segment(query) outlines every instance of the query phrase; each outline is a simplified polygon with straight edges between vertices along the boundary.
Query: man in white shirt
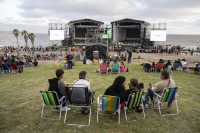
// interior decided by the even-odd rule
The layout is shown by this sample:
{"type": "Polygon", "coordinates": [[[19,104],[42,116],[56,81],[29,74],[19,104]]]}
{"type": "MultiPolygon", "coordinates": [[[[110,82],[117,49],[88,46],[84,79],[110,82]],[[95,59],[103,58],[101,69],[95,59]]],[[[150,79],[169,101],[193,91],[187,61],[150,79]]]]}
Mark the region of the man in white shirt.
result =
{"type": "MultiPolygon", "coordinates": [[[[85,71],[81,71],[79,74],[79,79],[78,79],[73,82],[73,86],[74,88],[71,96],[71,100],[73,103],[84,104],[86,103],[85,93],[85,89],[86,87],[88,88],[88,92],[89,96],[93,96],[94,94],[94,92],[90,93],[90,82],[89,82],[86,80],[87,76],[87,72],[85,71]]],[[[81,112],[87,114],[89,113],[88,108],[83,108],[82,107],[81,112]]],[[[89,103],[91,102],[89,98],[89,103]]]]}

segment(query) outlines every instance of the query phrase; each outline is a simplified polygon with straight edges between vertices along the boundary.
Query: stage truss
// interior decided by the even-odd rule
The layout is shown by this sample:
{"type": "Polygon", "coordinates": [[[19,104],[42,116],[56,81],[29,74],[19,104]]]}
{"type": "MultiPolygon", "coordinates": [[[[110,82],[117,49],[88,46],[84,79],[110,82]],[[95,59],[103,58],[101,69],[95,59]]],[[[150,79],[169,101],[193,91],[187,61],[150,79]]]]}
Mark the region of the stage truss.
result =
{"type": "MultiPolygon", "coordinates": [[[[66,34],[65,25],[66,24],[60,23],[48,23],[48,30],[61,30],[65,30],[65,34],[66,34]]],[[[61,41],[59,40],[51,40],[52,44],[53,46],[53,44],[57,44],[58,47],[58,41],[61,41]]],[[[48,32],[49,32],[50,31],[48,31],[48,32]]],[[[49,34],[50,36],[50,33],[49,34]]]]}
{"type": "MultiPolygon", "coordinates": [[[[146,38],[150,39],[151,34],[151,30],[167,30],[167,24],[165,23],[154,23],[150,24],[148,27],[147,25],[146,32],[146,38]]],[[[161,46],[165,45],[165,42],[153,41],[151,42],[154,47],[158,48],[159,45],[163,45],[161,46]]],[[[150,42],[148,42],[144,39],[143,44],[144,42],[147,46],[149,44],[146,44],[150,42]]]]}

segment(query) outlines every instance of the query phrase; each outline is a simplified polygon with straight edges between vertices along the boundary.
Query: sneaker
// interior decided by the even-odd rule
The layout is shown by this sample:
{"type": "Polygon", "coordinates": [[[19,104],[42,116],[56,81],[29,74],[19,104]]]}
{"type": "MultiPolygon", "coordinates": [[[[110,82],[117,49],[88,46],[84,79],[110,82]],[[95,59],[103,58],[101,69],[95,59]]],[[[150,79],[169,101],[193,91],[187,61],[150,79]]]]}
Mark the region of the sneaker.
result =
{"type": "MultiPolygon", "coordinates": [[[[66,107],[64,107],[60,110],[62,111],[66,111],[66,107]]],[[[70,108],[67,109],[70,110],[70,108]]]]}
{"type": "Polygon", "coordinates": [[[149,108],[149,105],[147,103],[144,108],[149,108]]]}
{"type": "Polygon", "coordinates": [[[116,115],[116,111],[113,111],[112,114],[115,115],[116,115]]]}

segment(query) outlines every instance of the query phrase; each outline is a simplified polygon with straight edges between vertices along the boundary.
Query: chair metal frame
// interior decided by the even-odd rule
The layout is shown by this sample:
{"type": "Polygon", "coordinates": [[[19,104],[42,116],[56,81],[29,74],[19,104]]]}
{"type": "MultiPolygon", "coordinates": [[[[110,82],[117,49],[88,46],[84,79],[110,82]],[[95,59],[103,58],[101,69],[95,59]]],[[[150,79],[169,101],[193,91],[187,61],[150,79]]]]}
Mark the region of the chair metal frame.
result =
{"type": "Polygon", "coordinates": [[[48,119],[56,120],[60,120],[61,116],[61,112],[63,111],[61,111],[63,107],[62,106],[66,101],[66,97],[64,96],[59,100],[57,93],[55,91],[51,91],[51,92],[56,94],[57,99],[54,99],[58,101],[59,105],[55,106],[56,107],[60,108],[60,110],[53,110],[51,106],[53,105],[49,105],[52,112],[53,111],[60,111],[60,114],[59,119],[48,118],[44,118],[43,116],[44,106],[46,105],[42,95],[42,92],[39,92],[41,97],[41,99],[43,102],[42,106],[43,105],[42,109],[41,118],[48,119]]]}
{"type": "MultiPolygon", "coordinates": [[[[99,111],[103,110],[101,109],[102,107],[102,100],[100,100],[100,97],[104,96],[103,95],[99,95],[97,99],[97,123],[98,121],[98,116],[99,114],[104,115],[109,115],[107,114],[99,113],[99,111]]],[[[116,112],[117,112],[119,116],[118,120],[118,124],[120,124],[120,110],[121,106],[120,103],[120,99],[118,96],[118,108],[116,112]]],[[[103,98],[101,98],[101,99],[102,99],[103,98]]]]}
{"type": "Polygon", "coordinates": [[[11,70],[13,69],[9,69],[9,67],[5,64],[3,64],[2,65],[2,70],[4,75],[4,71],[8,71],[9,74],[11,74],[11,70]],[[3,65],[5,65],[8,69],[9,70],[4,70],[3,67],[3,65]]]}
{"type": "MultiPolygon", "coordinates": [[[[177,89],[175,96],[175,100],[174,101],[172,101],[176,103],[177,113],[175,114],[168,114],[164,115],[161,113],[161,109],[167,108],[169,107],[165,107],[161,108],[162,99],[165,92],[166,88],[164,88],[161,95],[160,95],[156,93],[154,93],[154,96],[153,100],[154,102],[156,96],[158,101],[158,105],[159,109],[158,107],[160,115],[162,116],[177,115],[178,115],[179,111],[178,112],[177,98],[179,95],[179,94],[181,87],[177,87],[178,91],[177,89]]],[[[151,108],[154,109],[158,109],[156,108],[151,108]]],[[[153,106],[153,101],[152,104],[153,106]]]]}
{"type": "MultiPolygon", "coordinates": [[[[125,118],[127,122],[136,121],[138,120],[134,120],[128,121],[127,118],[126,110],[129,109],[128,106],[129,99],[132,100],[130,99],[133,93],[131,93],[131,95],[130,93],[127,101],[125,101],[124,111],[125,113],[125,118]]],[[[142,104],[143,114],[143,120],[145,117],[145,115],[143,101],[142,97],[141,95],[141,100],[140,104],[142,104]]],[[[136,106],[134,110],[135,111],[136,110],[136,106]]]]}
{"type": "MultiPolygon", "coordinates": [[[[74,125],[85,126],[89,126],[90,124],[91,117],[92,111],[92,110],[91,110],[93,106],[93,111],[94,111],[94,105],[92,103],[93,103],[92,100],[93,96],[91,99],[91,103],[81,104],[79,105],[81,106],[72,104],[71,105],[68,98],[66,106],[66,111],[65,115],[64,122],[66,125],[74,125]],[[73,107],[78,107],[80,108],[81,107],[90,108],[90,109],[89,113],[90,111],[89,116],[89,121],[88,125],[76,124],[70,124],[66,123],[66,118],[68,110],[68,106],[71,107],[72,107],[72,112],[78,113],[82,113],[81,112],[73,111],[73,107]]],[[[75,85],[83,85],[87,87],[89,87],[87,85],[83,84],[78,84],[70,83],[66,83],[64,84],[75,85]]]]}

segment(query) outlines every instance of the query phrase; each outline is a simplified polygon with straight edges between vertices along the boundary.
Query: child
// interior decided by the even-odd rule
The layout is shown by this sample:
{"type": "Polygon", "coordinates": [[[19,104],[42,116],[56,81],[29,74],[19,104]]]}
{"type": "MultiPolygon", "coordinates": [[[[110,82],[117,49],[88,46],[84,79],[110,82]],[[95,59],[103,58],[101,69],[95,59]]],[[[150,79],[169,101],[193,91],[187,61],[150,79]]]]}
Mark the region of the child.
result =
{"type": "Polygon", "coordinates": [[[121,62],[120,68],[120,72],[125,72],[125,66],[123,62],[121,62]]]}
{"type": "Polygon", "coordinates": [[[141,92],[142,90],[142,94],[143,104],[145,108],[148,108],[148,96],[149,96],[148,92],[144,91],[144,84],[143,83],[139,83],[137,87],[141,92]]]}

